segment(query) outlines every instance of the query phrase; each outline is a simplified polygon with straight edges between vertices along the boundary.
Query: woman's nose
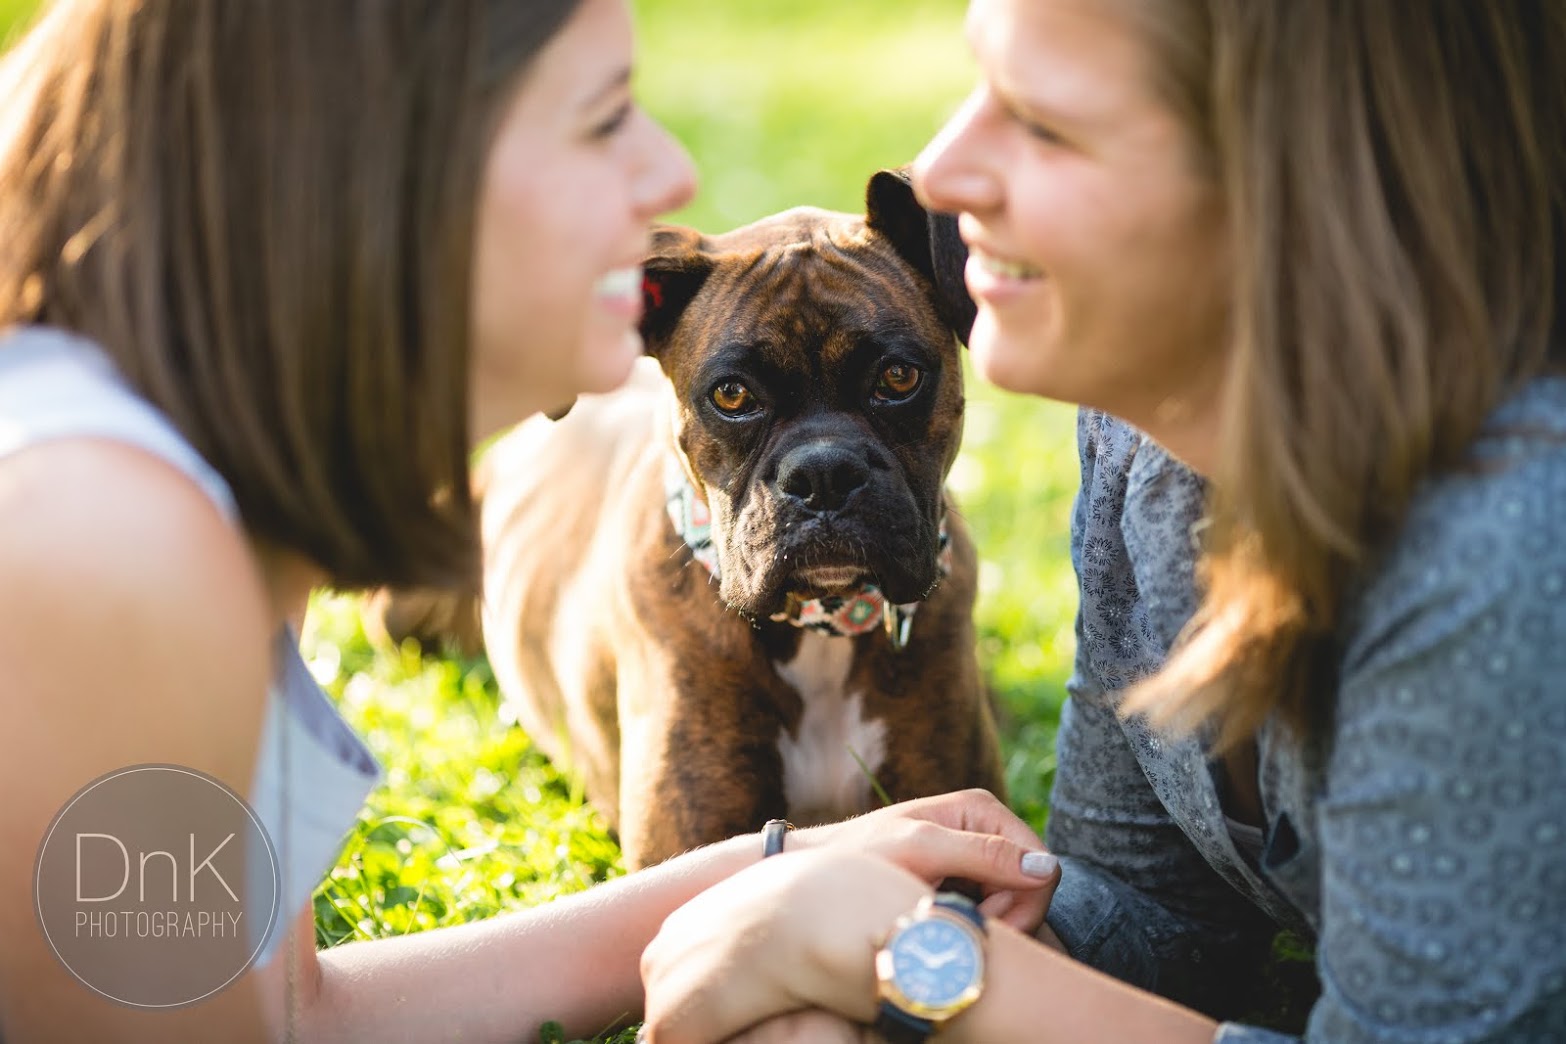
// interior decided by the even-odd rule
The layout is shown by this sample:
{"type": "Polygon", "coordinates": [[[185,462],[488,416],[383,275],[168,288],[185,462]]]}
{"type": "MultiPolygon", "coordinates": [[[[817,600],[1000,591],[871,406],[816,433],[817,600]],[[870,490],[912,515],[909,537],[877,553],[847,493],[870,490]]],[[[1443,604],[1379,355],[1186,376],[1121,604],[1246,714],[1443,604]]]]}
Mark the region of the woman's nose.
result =
{"type": "Polygon", "coordinates": [[[991,140],[985,119],[986,89],[981,85],[968,98],[913,162],[912,173],[916,193],[927,208],[952,213],[985,211],[999,205],[1002,196],[1001,183],[995,175],[995,145],[991,140]]]}
{"type": "Polygon", "coordinates": [[[648,144],[646,156],[637,186],[637,202],[649,218],[675,210],[690,202],[696,192],[697,178],[693,162],[683,146],[659,123],[650,120],[652,137],[648,144]]]}

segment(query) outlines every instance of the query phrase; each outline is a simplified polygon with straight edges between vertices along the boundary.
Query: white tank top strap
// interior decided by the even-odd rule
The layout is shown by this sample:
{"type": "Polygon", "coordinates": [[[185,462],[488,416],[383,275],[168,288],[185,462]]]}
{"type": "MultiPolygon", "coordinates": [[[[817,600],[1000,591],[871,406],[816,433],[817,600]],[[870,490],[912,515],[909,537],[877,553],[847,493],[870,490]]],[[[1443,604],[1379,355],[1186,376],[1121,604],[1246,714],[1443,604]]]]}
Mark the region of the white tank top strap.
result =
{"type": "Polygon", "coordinates": [[[229,520],[238,523],[239,514],[228,484],[195,450],[164,415],[129,388],[109,357],[95,343],[59,330],[27,326],[0,339],[0,458],[30,445],[67,437],[100,437],[137,446],[177,467],[201,487],[229,520]]]}
{"type": "MultiPolygon", "coordinates": [[[[272,867],[264,852],[252,854],[250,927],[263,964],[274,956],[285,925],[310,904],[311,894],[333,864],[365,798],[379,780],[380,767],[362,741],[342,719],[300,657],[296,637],[284,627],[274,642],[275,665],[250,801],[273,843],[281,876],[280,910],[269,932],[272,867]]],[[[160,411],[135,393],[100,346],[77,336],[52,328],[28,327],[0,332],[0,459],[35,445],[63,438],[97,437],[135,446],[168,462],[194,481],[236,527],[242,523],[230,487],[160,411]]]]}

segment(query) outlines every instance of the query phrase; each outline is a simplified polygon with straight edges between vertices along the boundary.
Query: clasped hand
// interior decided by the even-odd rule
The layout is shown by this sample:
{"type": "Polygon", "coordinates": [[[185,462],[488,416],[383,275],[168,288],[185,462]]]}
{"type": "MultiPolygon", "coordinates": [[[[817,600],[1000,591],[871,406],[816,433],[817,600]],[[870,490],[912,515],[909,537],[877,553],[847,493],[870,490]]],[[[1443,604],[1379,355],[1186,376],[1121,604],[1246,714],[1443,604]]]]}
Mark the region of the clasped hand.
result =
{"type": "Polygon", "coordinates": [[[861,1039],[855,1023],[867,1023],[875,1017],[873,954],[896,920],[945,877],[975,881],[983,891],[983,912],[1031,934],[1041,923],[1060,874],[1048,865],[1040,877],[1023,871],[1023,855],[1045,851],[1037,835],[990,793],[972,790],[894,805],[846,822],[792,832],[784,855],[765,860],[701,894],[669,916],[643,956],[641,967],[647,997],[645,1039],[655,1044],[714,1044],[739,1038],[753,1042],[795,1039],[861,1039]],[[830,1025],[835,1037],[819,1036],[830,1025]]]}

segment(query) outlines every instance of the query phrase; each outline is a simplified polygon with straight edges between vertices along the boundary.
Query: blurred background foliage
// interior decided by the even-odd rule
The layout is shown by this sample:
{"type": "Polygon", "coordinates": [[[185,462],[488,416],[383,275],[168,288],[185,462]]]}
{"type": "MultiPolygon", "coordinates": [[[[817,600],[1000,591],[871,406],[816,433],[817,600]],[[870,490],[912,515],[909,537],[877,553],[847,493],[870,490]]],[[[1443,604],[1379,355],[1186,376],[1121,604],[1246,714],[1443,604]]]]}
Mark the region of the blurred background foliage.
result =
{"type": "Polygon", "coordinates": [[[34,0],[0,0],[0,44],[9,44],[16,33],[24,27],[27,19],[38,5],[34,0]]]}
{"type": "MultiPolygon", "coordinates": [[[[371,647],[359,624],[357,598],[326,593],[316,598],[303,640],[312,669],[382,760],[386,774],[316,901],[318,936],[324,945],[460,923],[543,901],[619,873],[615,845],[573,784],[554,773],[504,713],[484,662],[371,647]]],[[[696,202],[669,220],[716,232],[800,203],[858,212],[870,173],[910,162],[970,89],[974,71],[962,37],[962,0],[722,0],[634,0],[640,43],[635,86],[644,105],[690,149],[703,184],[696,202]]],[[[1076,598],[1067,551],[1068,514],[1077,479],[1073,411],[1065,406],[1021,399],[983,385],[970,374],[965,442],[950,480],[983,559],[978,623],[981,658],[1000,712],[1013,806],[1041,829],[1053,770],[1053,735],[1073,648],[1072,619],[1076,598]]],[[[0,0],[0,39],[7,39],[34,5],[31,0],[0,0]]]]}

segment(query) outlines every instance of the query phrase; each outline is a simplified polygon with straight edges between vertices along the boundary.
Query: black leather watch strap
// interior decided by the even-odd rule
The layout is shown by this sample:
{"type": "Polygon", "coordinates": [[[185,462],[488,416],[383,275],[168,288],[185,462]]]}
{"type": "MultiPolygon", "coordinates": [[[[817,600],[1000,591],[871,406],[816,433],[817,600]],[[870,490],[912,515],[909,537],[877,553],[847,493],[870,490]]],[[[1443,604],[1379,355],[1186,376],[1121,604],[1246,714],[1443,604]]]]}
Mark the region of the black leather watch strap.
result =
{"type": "Polygon", "coordinates": [[[933,1033],[934,1027],[932,1022],[906,1012],[883,1000],[879,1008],[877,1018],[872,1027],[886,1044],[923,1044],[933,1033]]]}

